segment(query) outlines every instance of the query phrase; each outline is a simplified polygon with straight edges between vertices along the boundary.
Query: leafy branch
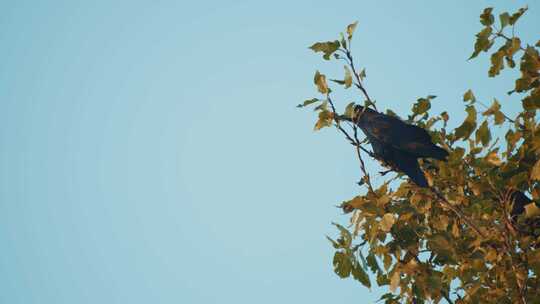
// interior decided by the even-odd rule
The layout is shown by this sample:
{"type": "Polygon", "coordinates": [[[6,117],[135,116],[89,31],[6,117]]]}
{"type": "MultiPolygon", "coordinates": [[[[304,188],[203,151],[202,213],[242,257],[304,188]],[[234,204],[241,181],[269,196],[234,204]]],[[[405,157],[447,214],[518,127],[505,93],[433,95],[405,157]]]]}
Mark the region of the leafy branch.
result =
{"type": "MultiPolygon", "coordinates": [[[[338,40],[314,43],[310,48],[314,51],[322,53],[325,60],[337,59],[344,62],[345,78],[329,80],[347,89],[358,89],[365,105],[361,111],[354,102],[348,104],[341,115],[337,110],[333,92],[326,80],[326,76],[317,71],[314,78],[315,85],[323,97],[305,100],[299,107],[314,105],[318,115],[314,130],[335,126],[355,148],[362,176],[359,184],[367,186],[367,193],[355,196],[339,205],[346,214],[352,212],[350,230],[335,223],[340,235],[337,240],[328,238],[336,250],[333,262],[335,273],[344,278],[351,276],[366,287],[371,287],[371,280],[365,271],[371,271],[379,286],[389,285],[390,291],[380,298],[387,304],[403,302],[412,303],[438,302],[443,299],[449,303],[535,303],[540,286],[540,208],[534,201],[540,199],[540,125],[535,117],[540,105],[540,41],[533,46],[524,44],[513,34],[516,21],[528,10],[523,8],[512,14],[505,12],[499,15],[500,27],[496,26],[492,8],[486,8],[479,17],[483,28],[477,35],[471,59],[489,50],[497,43],[502,42],[501,46],[491,53],[491,63],[488,73],[489,77],[496,77],[505,67],[512,68],[519,66],[521,74],[510,93],[521,92],[523,110],[513,119],[501,111],[501,105],[496,98],[490,106],[476,99],[472,91],[467,91],[463,97],[466,107],[466,117],[462,124],[453,130],[448,130],[449,113],[445,112],[432,116],[430,112],[433,95],[418,99],[405,123],[424,129],[434,143],[445,148],[450,155],[443,161],[422,161],[415,163],[425,174],[427,182],[421,183],[414,180],[403,180],[400,184],[394,183],[404,172],[371,142],[372,151],[363,146],[371,134],[361,139],[358,128],[368,135],[363,115],[379,113],[364,84],[365,70],[359,71],[351,51],[351,40],[358,23],[350,24],[338,40]],[[391,169],[379,174],[394,172],[399,173],[376,188],[366,167],[366,155],[391,169]],[[512,193],[520,193],[526,199],[517,210],[512,193]],[[492,135],[493,126],[498,126],[507,133],[502,137],[492,135]],[[477,112],[476,103],[484,108],[484,112],[477,112]],[[360,239],[359,244],[353,245],[355,237],[360,239]],[[511,26],[511,35],[503,32],[511,26]],[[484,116],[483,123],[478,121],[480,114],[484,116]]],[[[387,110],[387,117],[394,115],[391,110],[387,110]]]]}

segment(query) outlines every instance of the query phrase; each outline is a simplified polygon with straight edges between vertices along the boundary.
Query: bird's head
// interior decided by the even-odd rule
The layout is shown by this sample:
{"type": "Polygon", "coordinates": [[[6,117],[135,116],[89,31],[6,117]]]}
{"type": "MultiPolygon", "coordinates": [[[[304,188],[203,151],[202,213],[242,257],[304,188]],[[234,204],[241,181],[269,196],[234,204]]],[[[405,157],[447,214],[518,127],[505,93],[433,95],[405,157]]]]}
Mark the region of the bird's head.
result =
{"type": "Polygon", "coordinates": [[[344,115],[340,115],[337,117],[341,120],[348,121],[352,121],[360,119],[363,114],[368,111],[374,111],[361,105],[355,105],[353,110],[348,113],[344,115]]]}

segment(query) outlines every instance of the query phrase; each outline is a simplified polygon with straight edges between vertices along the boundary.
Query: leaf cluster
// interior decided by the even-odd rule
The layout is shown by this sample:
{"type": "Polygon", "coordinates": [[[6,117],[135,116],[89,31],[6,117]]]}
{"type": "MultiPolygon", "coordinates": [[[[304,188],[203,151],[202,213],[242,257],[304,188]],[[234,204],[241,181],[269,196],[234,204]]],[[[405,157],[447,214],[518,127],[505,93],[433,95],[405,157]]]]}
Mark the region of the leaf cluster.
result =
{"type": "MultiPolygon", "coordinates": [[[[310,47],[313,51],[322,53],[325,60],[345,61],[344,78],[331,81],[344,89],[358,88],[360,98],[347,104],[342,113],[338,113],[332,98],[333,92],[324,75],[317,71],[313,81],[321,97],[305,100],[299,107],[313,106],[319,117],[314,130],[334,126],[357,148],[362,177],[359,184],[362,189],[357,196],[342,202],[341,209],[351,218],[348,228],[335,223],[340,235],[335,239],[328,238],[335,250],[333,265],[335,273],[342,278],[351,277],[370,289],[375,284],[388,287],[390,291],[380,298],[385,303],[420,303],[445,301],[451,303],[540,303],[540,209],[536,203],[540,198],[540,126],[535,115],[540,106],[540,43],[525,45],[514,34],[514,25],[528,9],[523,7],[514,13],[502,12],[496,24],[492,8],[486,8],[479,17],[483,29],[477,34],[471,59],[484,52],[489,53],[498,42],[501,46],[492,52],[488,76],[495,77],[505,68],[519,68],[520,74],[511,93],[521,94],[522,111],[510,119],[502,110],[501,102],[494,97],[489,106],[477,98],[472,90],[466,91],[463,96],[466,117],[456,129],[448,129],[449,113],[431,113],[431,106],[437,97],[433,95],[417,99],[413,104],[406,121],[428,130],[433,140],[451,153],[447,161],[421,160],[420,164],[430,184],[429,188],[420,188],[405,178],[401,173],[390,170],[382,173],[387,179],[377,186],[372,183],[361,156],[373,156],[367,148],[365,139],[360,139],[355,125],[341,119],[345,117],[354,120],[356,104],[377,108],[364,87],[365,71],[357,72],[350,49],[351,42],[357,23],[350,24],[339,40],[316,43],[310,47]],[[512,194],[520,191],[532,199],[521,214],[512,214],[514,203],[512,194]],[[509,29],[513,33],[509,36],[504,31],[509,29]]],[[[396,115],[388,109],[387,114],[396,115]]]]}

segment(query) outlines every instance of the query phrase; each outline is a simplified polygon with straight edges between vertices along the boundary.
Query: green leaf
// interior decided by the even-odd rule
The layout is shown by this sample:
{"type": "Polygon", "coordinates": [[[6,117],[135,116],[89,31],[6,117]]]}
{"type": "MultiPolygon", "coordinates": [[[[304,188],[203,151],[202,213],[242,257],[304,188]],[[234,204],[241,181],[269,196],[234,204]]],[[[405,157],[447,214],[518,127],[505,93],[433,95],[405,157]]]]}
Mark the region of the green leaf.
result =
{"type": "Polygon", "coordinates": [[[378,264],[378,263],[374,254],[372,253],[371,253],[367,256],[366,261],[367,263],[373,273],[378,273],[383,272],[378,264]]]}
{"type": "Polygon", "coordinates": [[[440,115],[443,120],[445,123],[449,120],[449,116],[447,112],[445,111],[440,114],[440,115]]]}
{"type": "Polygon", "coordinates": [[[494,77],[500,73],[500,72],[504,67],[504,61],[505,54],[504,50],[500,50],[496,52],[494,52],[491,56],[491,66],[488,72],[489,77],[494,77]]]}
{"type": "Polygon", "coordinates": [[[360,282],[363,285],[369,288],[371,287],[371,285],[369,277],[366,272],[362,269],[358,263],[356,263],[356,266],[352,268],[352,271],[351,271],[353,278],[360,282]]]}
{"type": "Polygon", "coordinates": [[[508,25],[510,22],[510,15],[506,12],[505,12],[501,14],[500,13],[499,17],[501,25],[501,29],[508,25]]]}
{"type": "Polygon", "coordinates": [[[337,249],[341,248],[341,246],[335,241],[328,236],[326,236],[327,240],[331,243],[334,248],[337,249]]]}
{"type": "Polygon", "coordinates": [[[352,236],[350,232],[347,229],[340,225],[336,223],[333,223],[333,226],[334,225],[340,230],[341,238],[343,241],[343,246],[347,248],[351,246],[352,242],[352,236]]]}
{"type": "Polygon", "coordinates": [[[522,100],[522,104],[524,109],[529,111],[533,110],[540,109],[540,89],[536,88],[538,89],[533,90],[530,95],[526,97],[522,100]]]}
{"type": "Polygon", "coordinates": [[[365,67],[364,70],[363,68],[359,74],[358,73],[359,78],[363,81],[366,76],[365,67]]]}
{"type": "Polygon", "coordinates": [[[512,57],[521,47],[521,42],[520,38],[516,37],[514,37],[509,41],[507,42],[508,46],[506,49],[507,58],[508,57],[512,57]]]}
{"type": "MultiPolygon", "coordinates": [[[[343,33],[340,33],[340,43],[341,47],[344,47],[342,48],[347,49],[347,42],[345,40],[343,33]]],[[[338,54],[333,54],[336,55],[338,54]]]]}
{"type": "Polygon", "coordinates": [[[413,105],[413,109],[412,110],[414,115],[420,115],[425,113],[431,108],[431,104],[430,99],[435,98],[431,95],[426,98],[422,98],[418,99],[416,103],[413,105]]]}
{"type": "Polygon", "coordinates": [[[314,111],[328,110],[328,100],[324,100],[323,102],[314,108],[314,111]]]}
{"type": "Polygon", "coordinates": [[[477,38],[474,46],[474,50],[472,54],[469,58],[469,60],[473,58],[477,57],[480,52],[490,50],[488,49],[492,46],[492,42],[489,39],[490,36],[492,32],[492,28],[490,27],[485,27],[482,31],[477,34],[476,35],[477,38]]]}
{"type": "Polygon", "coordinates": [[[345,71],[345,75],[344,80],[331,79],[331,81],[337,83],[341,85],[344,85],[346,89],[350,88],[352,84],[352,75],[348,67],[346,66],[344,66],[345,71]]]}
{"type": "Polygon", "coordinates": [[[298,108],[299,106],[299,108],[307,106],[320,100],[317,98],[313,98],[311,99],[306,100],[301,104],[297,105],[298,108]]]}
{"type": "Polygon", "coordinates": [[[512,129],[508,130],[505,136],[505,138],[507,142],[507,153],[509,153],[514,149],[516,144],[521,138],[521,132],[514,132],[512,129]]]}
{"type": "Polygon", "coordinates": [[[511,188],[511,187],[518,188],[524,184],[525,184],[528,182],[529,176],[528,172],[522,172],[513,176],[512,176],[508,182],[508,187],[511,188]]]}
{"type": "Polygon", "coordinates": [[[511,58],[507,56],[505,58],[507,64],[510,68],[514,68],[516,64],[515,65],[515,61],[511,58]]]}
{"type": "Polygon", "coordinates": [[[480,127],[476,132],[476,143],[481,142],[484,147],[486,147],[489,143],[491,139],[491,134],[488,125],[487,121],[488,120],[484,121],[480,127]]]}
{"type": "Polygon", "coordinates": [[[477,114],[476,109],[472,106],[468,106],[466,109],[468,115],[464,122],[457,128],[455,130],[455,138],[456,140],[461,138],[467,140],[472,133],[476,127],[476,120],[477,114]]]}
{"type": "Polygon", "coordinates": [[[535,45],[536,47],[540,47],[540,41],[539,39],[535,45]]]}
{"type": "Polygon", "coordinates": [[[487,7],[489,8],[485,8],[483,12],[480,16],[480,21],[483,25],[488,26],[492,25],[494,22],[494,17],[491,12],[492,12],[493,8],[491,7],[487,7]]]}
{"type": "Polygon", "coordinates": [[[368,267],[367,262],[363,255],[361,250],[357,250],[358,255],[360,258],[361,263],[362,261],[362,268],[365,269],[368,267]]]}
{"type": "Polygon", "coordinates": [[[441,277],[442,275],[438,272],[432,272],[432,274],[428,276],[427,281],[427,287],[431,289],[431,290],[438,291],[441,289],[442,285],[441,277]]]}
{"type": "Polygon", "coordinates": [[[339,251],[334,254],[333,262],[334,270],[334,271],[338,276],[342,278],[346,278],[349,277],[352,269],[352,263],[350,257],[344,253],[339,251]]]}
{"type": "Polygon", "coordinates": [[[357,21],[353,23],[348,25],[346,30],[348,35],[348,39],[350,42],[351,38],[352,40],[353,34],[357,26],[358,21],[357,23],[357,21]]]}
{"type": "Polygon", "coordinates": [[[525,7],[521,8],[515,13],[510,17],[509,22],[510,25],[514,25],[518,20],[528,9],[528,7],[525,7]]]}
{"type": "Polygon", "coordinates": [[[323,57],[325,60],[329,60],[331,55],[337,50],[338,50],[340,46],[340,42],[337,40],[333,41],[321,42],[314,43],[312,46],[308,47],[313,50],[315,52],[320,52],[324,53],[323,57]]]}
{"type": "Polygon", "coordinates": [[[328,86],[326,81],[326,77],[324,74],[320,74],[319,71],[316,71],[316,73],[314,77],[314,82],[317,87],[319,92],[323,94],[327,94],[329,91],[328,86]]]}
{"type": "Polygon", "coordinates": [[[330,81],[337,83],[341,85],[344,85],[345,83],[345,81],[341,80],[334,79],[330,79],[330,81]]]}
{"type": "Polygon", "coordinates": [[[503,123],[505,118],[503,113],[500,110],[501,107],[497,99],[494,99],[494,101],[489,109],[482,113],[485,117],[486,116],[494,115],[495,125],[499,125],[503,123]]]}
{"type": "Polygon", "coordinates": [[[477,100],[476,99],[473,92],[469,89],[470,90],[467,90],[463,97],[463,101],[468,102],[466,101],[471,101],[469,102],[473,103],[477,100]]]}

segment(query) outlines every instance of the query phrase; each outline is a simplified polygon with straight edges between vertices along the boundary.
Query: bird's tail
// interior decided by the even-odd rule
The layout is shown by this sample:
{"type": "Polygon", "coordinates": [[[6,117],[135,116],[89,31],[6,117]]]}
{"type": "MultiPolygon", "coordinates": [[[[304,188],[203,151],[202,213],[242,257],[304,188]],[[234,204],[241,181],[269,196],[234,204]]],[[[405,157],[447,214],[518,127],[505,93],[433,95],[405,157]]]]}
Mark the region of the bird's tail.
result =
{"type": "Polygon", "coordinates": [[[421,169],[416,158],[412,156],[405,153],[398,153],[394,155],[395,164],[396,168],[406,174],[414,183],[420,187],[428,187],[429,185],[424,173],[421,169]]]}
{"type": "Polygon", "coordinates": [[[424,173],[420,168],[418,164],[417,165],[409,168],[408,167],[406,171],[404,171],[414,183],[420,187],[429,187],[429,185],[424,173]]]}

